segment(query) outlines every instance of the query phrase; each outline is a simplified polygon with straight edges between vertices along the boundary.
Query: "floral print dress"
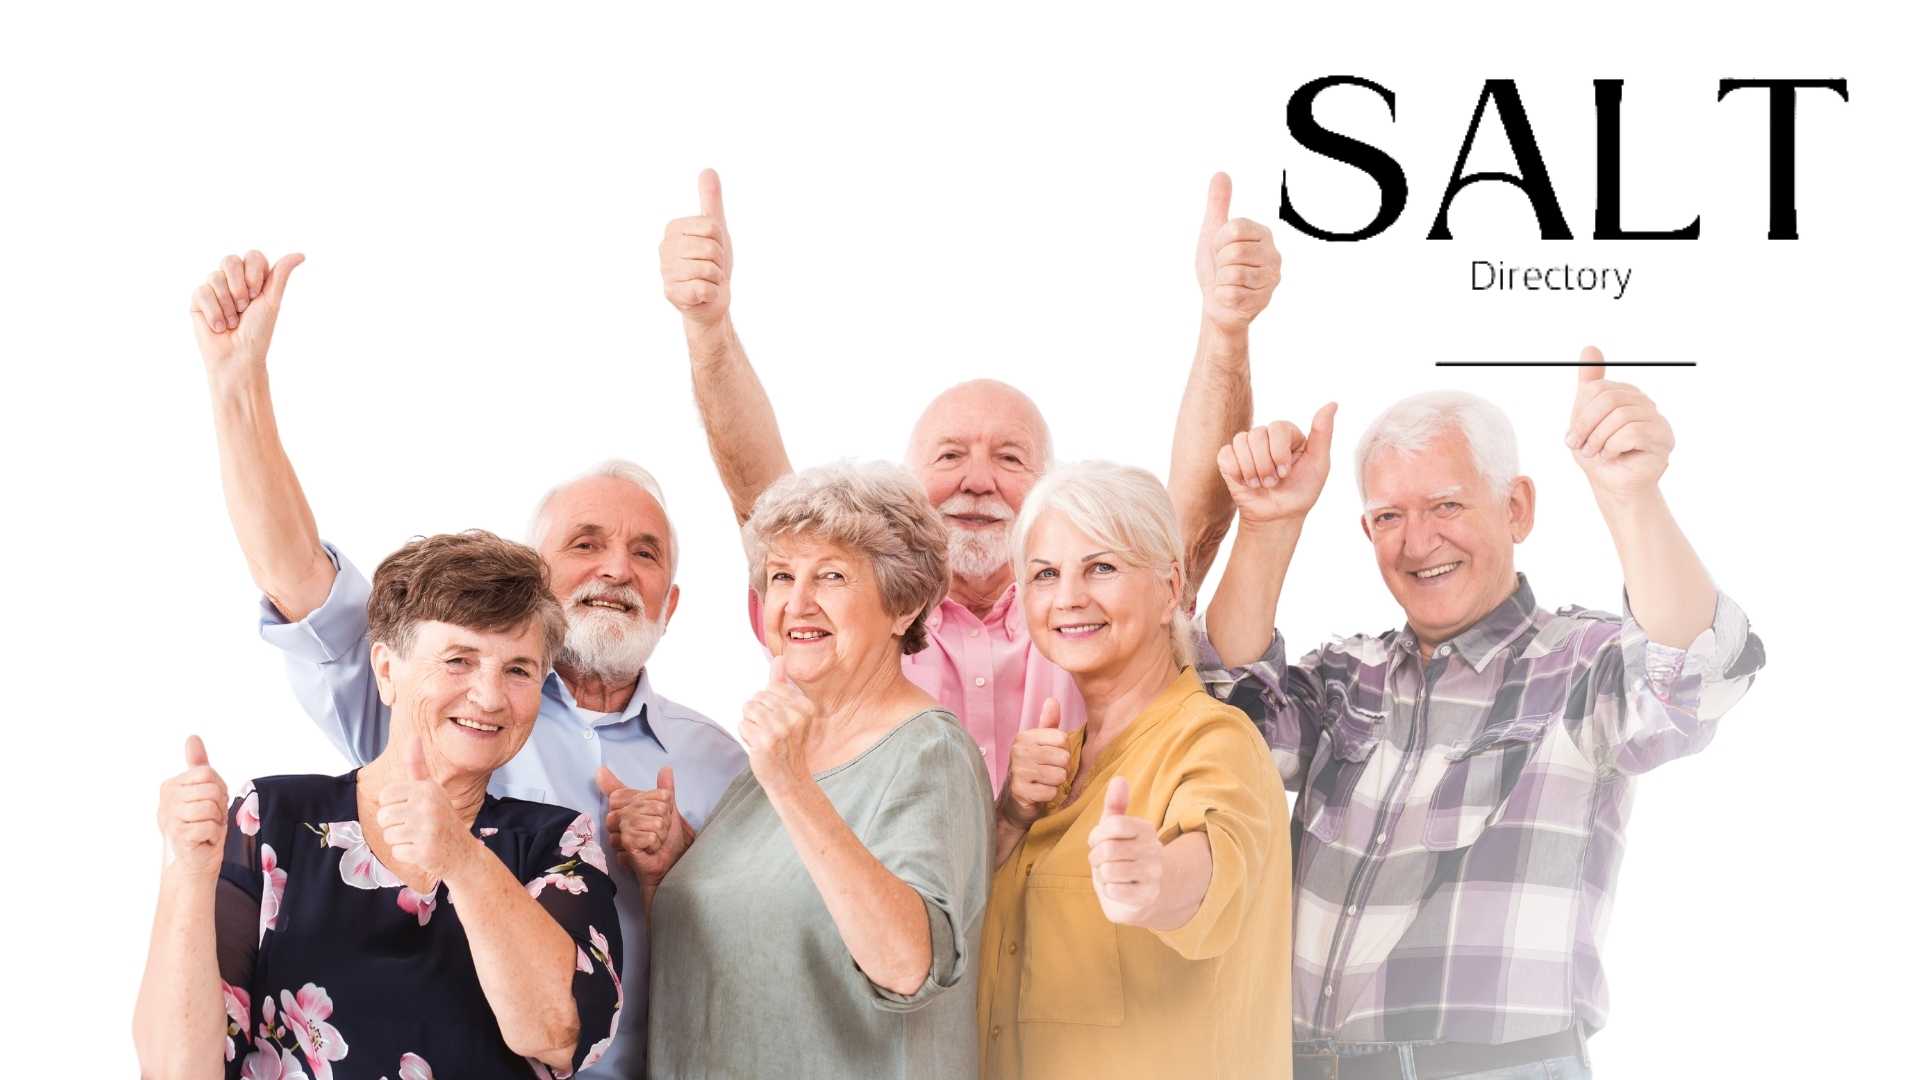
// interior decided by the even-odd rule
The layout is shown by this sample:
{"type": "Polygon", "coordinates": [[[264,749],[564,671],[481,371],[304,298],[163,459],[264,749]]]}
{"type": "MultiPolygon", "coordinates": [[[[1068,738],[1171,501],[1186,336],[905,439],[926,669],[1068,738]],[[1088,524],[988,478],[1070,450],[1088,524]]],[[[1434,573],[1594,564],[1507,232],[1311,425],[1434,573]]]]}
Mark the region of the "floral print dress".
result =
{"type": "MultiPolygon", "coordinates": [[[[571,1076],[509,1050],[482,990],[463,925],[443,883],[430,894],[416,893],[373,855],[357,818],[357,772],[339,776],[278,776],[247,784],[233,802],[216,904],[217,950],[227,1016],[226,1076],[246,1080],[408,1080],[571,1076]]],[[[595,1063],[611,1043],[621,1005],[619,926],[605,860],[588,816],[552,805],[487,796],[476,818],[474,832],[576,942],[576,963],[572,989],[580,1024],[573,1071],[595,1063]]]]}

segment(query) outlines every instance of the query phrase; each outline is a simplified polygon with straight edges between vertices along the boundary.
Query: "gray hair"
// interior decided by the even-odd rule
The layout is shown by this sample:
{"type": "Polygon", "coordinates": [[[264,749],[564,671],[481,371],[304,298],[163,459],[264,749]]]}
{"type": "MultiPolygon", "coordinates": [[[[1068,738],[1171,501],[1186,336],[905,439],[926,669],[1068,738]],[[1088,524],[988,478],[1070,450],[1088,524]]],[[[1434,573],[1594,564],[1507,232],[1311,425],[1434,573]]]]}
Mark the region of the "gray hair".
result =
{"type": "MultiPolygon", "coordinates": [[[[1102,461],[1086,461],[1062,466],[1047,473],[1027,496],[1013,528],[1011,540],[1015,577],[1024,591],[1027,540],[1038,517],[1049,510],[1061,512],[1074,527],[1130,564],[1156,572],[1171,584],[1176,567],[1183,569],[1184,548],[1170,497],[1161,482],[1146,470],[1102,461]]],[[[1177,596],[1170,634],[1173,651],[1180,665],[1193,665],[1196,655],[1191,624],[1182,596],[1177,596]]]]}
{"type": "Polygon", "coordinates": [[[750,586],[757,595],[765,596],[769,546],[779,536],[805,536],[861,553],[871,563],[883,606],[890,616],[915,615],[900,639],[903,656],[916,654],[930,643],[926,620],[948,591],[948,533],[917,480],[900,465],[878,462],[840,462],[789,474],[772,483],[758,498],[743,531],[750,563],[750,586]]]}
{"type": "Polygon", "coordinates": [[[1355,452],[1355,475],[1361,498],[1366,500],[1365,471],[1372,456],[1385,449],[1409,454],[1425,449],[1436,436],[1456,430],[1465,438],[1480,473],[1498,498],[1506,496],[1519,470],[1517,441],[1511,421],[1500,408],[1477,396],[1457,391],[1435,391],[1408,397],[1390,407],[1372,422],[1361,438],[1355,452]]]}
{"type": "Polygon", "coordinates": [[[601,477],[610,477],[626,481],[651,496],[659,506],[667,522],[668,548],[666,563],[668,583],[672,584],[676,572],[680,550],[677,535],[659,482],[648,470],[630,461],[615,458],[606,460],[586,471],[549,489],[536,505],[528,526],[528,544],[538,551],[550,526],[545,514],[553,499],[563,490],[585,480],[601,477]]]}

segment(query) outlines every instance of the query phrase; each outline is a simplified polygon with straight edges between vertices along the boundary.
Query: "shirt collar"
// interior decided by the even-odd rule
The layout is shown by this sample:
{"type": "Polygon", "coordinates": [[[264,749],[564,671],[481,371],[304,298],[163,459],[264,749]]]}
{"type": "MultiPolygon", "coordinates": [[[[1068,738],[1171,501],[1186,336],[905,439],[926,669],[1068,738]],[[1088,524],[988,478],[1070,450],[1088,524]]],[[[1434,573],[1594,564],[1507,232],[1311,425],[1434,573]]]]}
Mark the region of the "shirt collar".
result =
{"type": "MultiPolygon", "coordinates": [[[[1531,628],[1536,605],[1535,598],[1524,574],[1517,574],[1517,587],[1502,603],[1474,624],[1436,648],[1436,654],[1448,647],[1477,672],[1483,672],[1494,655],[1512,644],[1531,628]]],[[[1401,644],[1403,648],[1418,649],[1417,639],[1411,627],[1401,630],[1401,644]]]]}
{"type": "Polygon", "coordinates": [[[996,632],[1010,641],[1017,641],[1024,630],[1024,620],[1014,606],[1017,585],[1010,585],[983,620],[977,618],[969,609],[949,597],[944,598],[928,617],[926,625],[929,632],[937,634],[946,620],[957,619],[963,624],[978,624],[988,630],[996,632]]]}
{"type": "MultiPolygon", "coordinates": [[[[666,749],[664,743],[650,718],[660,714],[648,708],[655,696],[647,672],[643,667],[638,677],[634,693],[620,716],[599,718],[585,726],[602,727],[630,724],[666,749]]],[[[578,717],[584,711],[557,672],[550,670],[543,686],[543,694],[565,707],[569,716],[578,717]]]]}

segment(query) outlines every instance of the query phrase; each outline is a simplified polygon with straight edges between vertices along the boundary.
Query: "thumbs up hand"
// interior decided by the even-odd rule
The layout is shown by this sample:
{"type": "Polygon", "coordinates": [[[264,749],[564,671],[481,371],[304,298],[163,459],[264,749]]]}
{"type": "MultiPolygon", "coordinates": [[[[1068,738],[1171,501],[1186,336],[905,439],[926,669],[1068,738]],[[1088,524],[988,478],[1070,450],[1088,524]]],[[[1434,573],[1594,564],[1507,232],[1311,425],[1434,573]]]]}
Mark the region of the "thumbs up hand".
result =
{"type": "Polygon", "coordinates": [[[1067,780],[1066,768],[1068,764],[1067,733],[1061,730],[1061,710],[1057,700],[1050,698],[1044,704],[1037,726],[1018,732],[1011,748],[1007,777],[999,802],[999,813],[1008,823],[1024,829],[1032,825],[1056,798],[1067,780]]]}
{"type": "Polygon", "coordinates": [[[420,737],[409,733],[401,751],[407,777],[387,783],[378,793],[375,821],[393,858],[404,865],[392,868],[419,892],[430,893],[443,880],[457,876],[480,845],[454,807],[444,788],[432,778],[420,737]],[[407,874],[406,867],[414,868],[419,874],[407,874]]]}
{"type": "Polygon", "coordinates": [[[1242,333],[1269,302],[1280,279],[1281,259],[1270,229],[1246,218],[1228,219],[1232,182],[1225,173],[1217,173],[1212,179],[1196,251],[1196,273],[1203,297],[1203,314],[1208,323],[1222,332],[1242,333]]]}
{"type": "Polygon", "coordinates": [[[289,254],[270,267],[259,251],[250,251],[244,257],[231,255],[192,294],[190,312],[201,355],[210,375],[226,374],[236,368],[264,365],[285,288],[293,270],[305,260],[302,254],[289,254]]]}
{"type": "Polygon", "coordinates": [[[1673,430],[1649,397],[1633,385],[1607,380],[1603,356],[1591,345],[1582,351],[1575,399],[1566,442],[1578,464],[1586,474],[1597,495],[1628,498],[1653,492],[1666,468],[1675,442],[1673,430]]]}
{"type": "Polygon", "coordinates": [[[677,808],[672,767],[660,768],[654,790],[638,791],[627,786],[608,767],[601,766],[596,778],[601,791],[607,798],[606,830],[611,848],[622,863],[643,883],[656,886],[689,847],[694,832],[677,808]]]}
{"type": "Polygon", "coordinates": [[[1309,432],[1303,435],[1291,422],[1279,421],[1238,434],[1218,453],[1217,464],[1243,523],[1257,525],[1289,520],[1302,521],[1317,501],[1328,476],[1333,423],[1338,404],[1329,402],[1315,414],[1309,432]]]}
{"type": "Polygon", "coordinates": [[[668,223],[660,248],[661,271],[666,297],[682,314],[687,324],[708,329],[723,320],[729,308],[732,259],[730,238],[726,228],[719,179],[713,169],[703,170],[698,181],[700,214],[677,219],[668,223]]]}
{"type": "Polygon", "coordinates": [[[1093,887],[1104,914],[1116,925],[1145,926],[1151,918],[1160,896],[1165,854],[1152,821],[1127,815],[1130,788],[1125,777],[1115,777],[1107,787],[1102,818],[1088,836],[1093,887]]]}
{"type": "Polygon", "coordinates": [[[813,704],[798,687],[785,678],[783,657],[776,656],[771,663],[769,684],[745,704],[739,733],[748,753],[750,767],[771,798],[779,798],[812,779],[807,757],[809,738],[817,713],[813,704]]]}
{"type": "Polygon", "coordinates": [[[217,876],[222,859],[227,827],[228,792],[224,781],[209,764],[205,748],[198,736],[189,736],[186,743],[186,770],[162,783],[157,817],[160,830],[167,843],[170,863],[182,873],[208,877],[217,876]]]}

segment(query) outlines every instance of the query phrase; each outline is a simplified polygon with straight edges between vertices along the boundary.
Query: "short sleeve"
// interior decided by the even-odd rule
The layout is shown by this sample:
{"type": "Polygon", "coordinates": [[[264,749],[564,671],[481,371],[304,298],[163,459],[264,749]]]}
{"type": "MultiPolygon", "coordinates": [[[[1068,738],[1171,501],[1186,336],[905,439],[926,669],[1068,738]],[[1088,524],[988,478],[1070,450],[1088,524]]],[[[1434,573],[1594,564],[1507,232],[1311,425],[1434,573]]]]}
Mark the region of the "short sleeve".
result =
{"type": "Polygon", "coordinates": [[[606,872],[607,863],[588,814],[575,817],[551,848],[549,857],[539,861],[540,870],[525,883],[530,894],[573,939],[576,949],[572,991],[577,1011],[580,1035],[575,1049],[573,1067],[576,1072],[597,1063],[610,1046],[617,1031],[624,996],[621,981],[622,942],[614,899],[615,885],[606,872]]]}
{"type": "Polygon", "coordinates": [[[958,985],[976,960],[979,929],[985,911],[992,861],[991,786],[978,750],[950,714],[939,712],[912,722],[938,725],[937,735],[906,754],[883,796],[876,814],[860,839],[886,870],[916,891],[926,909],[932,958],[926,981],[913,994],[901,995],[867,980],[875,1008],[895,1012],[916,1011],[942,992],[958,985]]]}
{"type": "Polygon", "coordinates": [[[284,893],[287,873],[278,867],[275,850],[260,838],[260,795],[249,781],[231,802],[223,859],[215,892],[215,954],[226,1014],[225,1062],[228,1076],[237,1077],[252,1046],[251,1024],[255,1005],[251,998],[253,977],[261,942],[271,923],[277,925],[280,900],[284,893]]]}
{"type": "Polygon", "coordinates": [[[369,763],[385,748],[390,714],[380,699],[372,671],[367,615],[371,587],[364,575],[331,544],[322,545],[337,570],[327,601],[298,622],[287,622],[267,597],[261,597],[259,631],[263,639],[284,652],[289,682],[301,706],[347,759],[356,766],[369,763]]]}
{"type": "Polygon", "coordinates": [[[1207,959],[1224,954],[1235,942],[1252,903],[1274,899],[1253,897],[1253,888],[1267,877],[1269,859],[1284,853],[1285,796],[1275,770],[1251,724],[1238,710],[1213,706],[1169,762],[1173,787],[1160,823],[1159,838],[1164,844],[1186,833],[1205,831],[1211,850],[1212,872],[1207,892],[1194,916],[1180,928],[1154,933],[1186,959],[1207,959]]]}

